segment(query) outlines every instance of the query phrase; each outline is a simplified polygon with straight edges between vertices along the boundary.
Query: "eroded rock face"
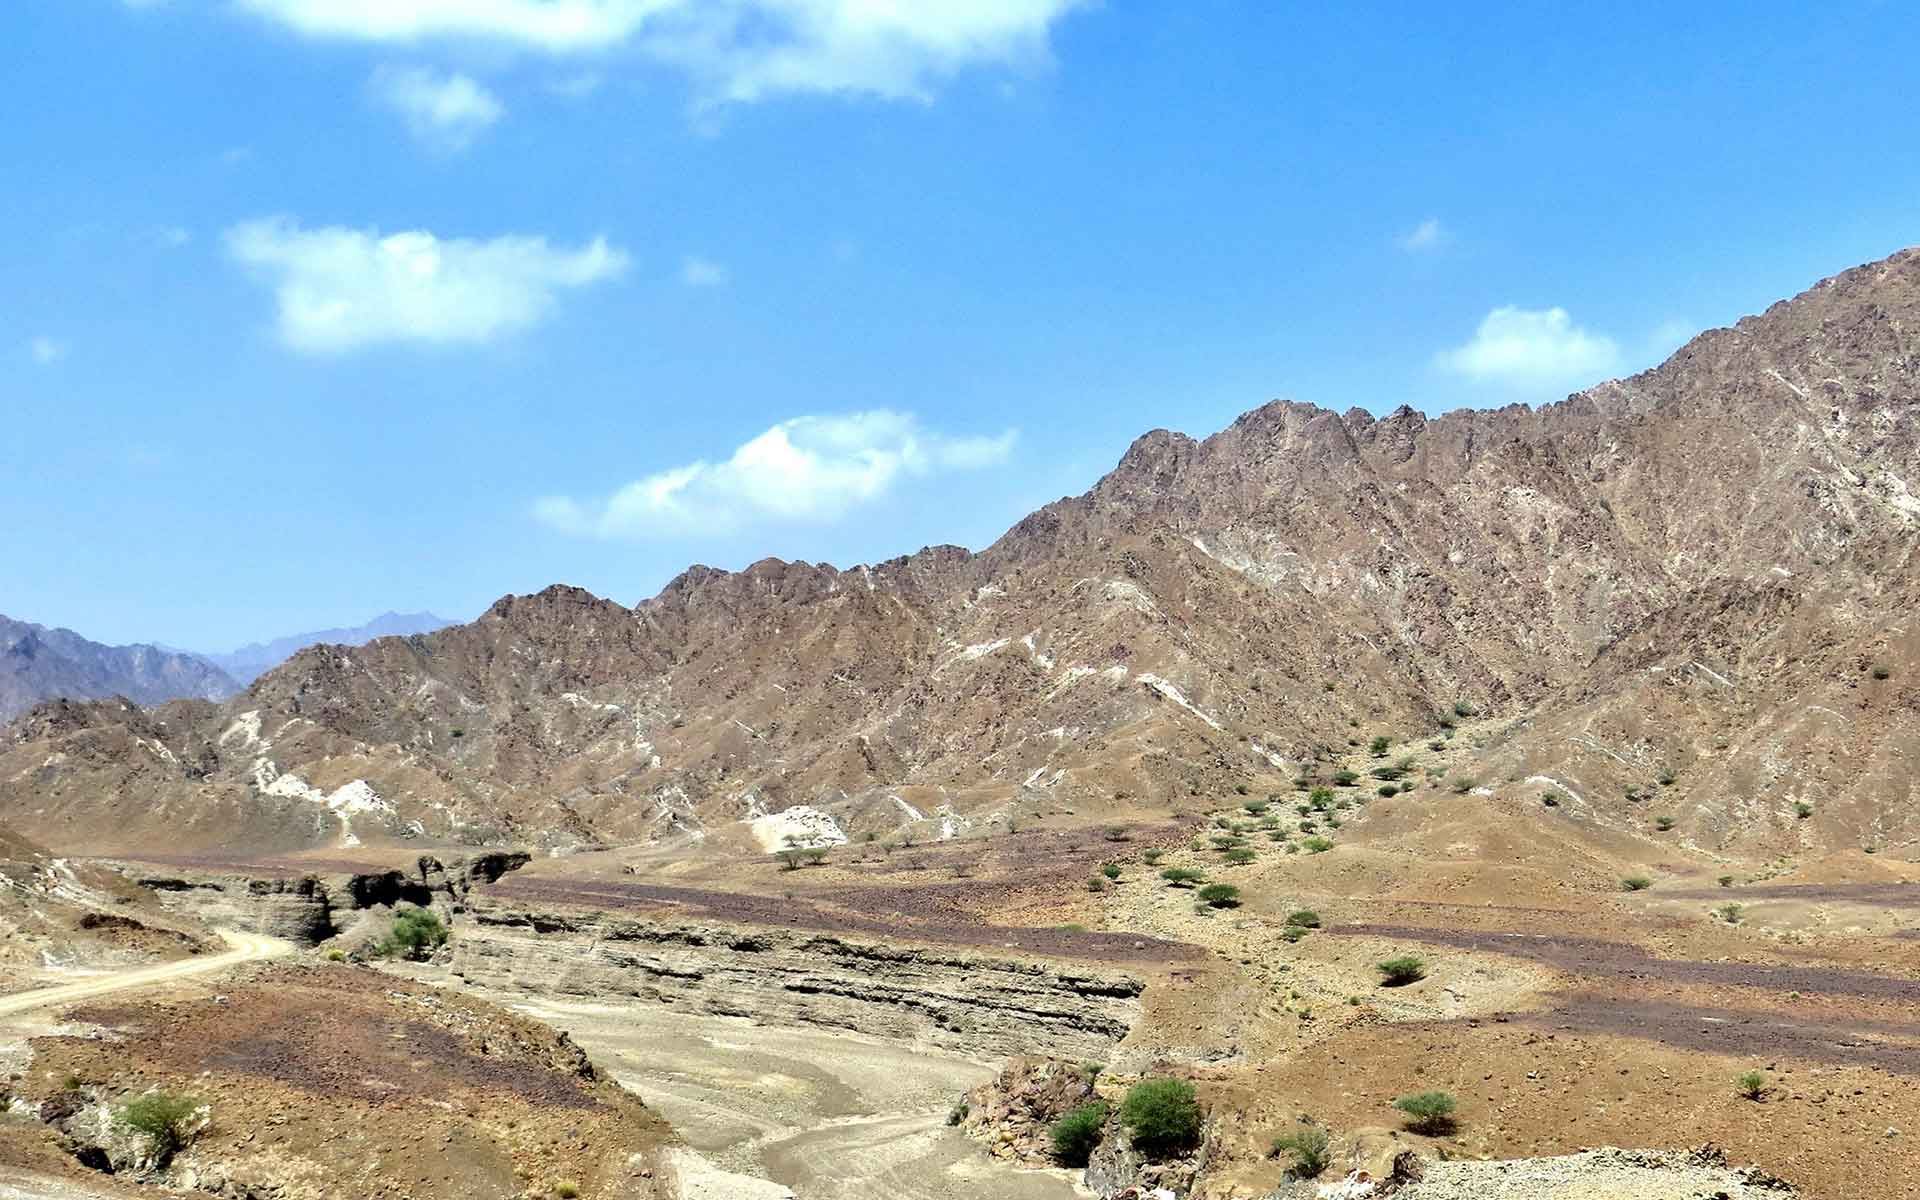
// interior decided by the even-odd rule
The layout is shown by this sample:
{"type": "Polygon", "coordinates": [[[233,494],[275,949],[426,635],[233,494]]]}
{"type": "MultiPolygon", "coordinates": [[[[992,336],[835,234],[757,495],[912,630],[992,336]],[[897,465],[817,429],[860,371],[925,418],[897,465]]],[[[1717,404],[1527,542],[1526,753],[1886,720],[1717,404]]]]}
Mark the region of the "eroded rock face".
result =
{"type": "Polygon", "coordinates": [[[473,983],[489,987],[585,997],[630,997],[686,1006],[704,1014],[744,1016],[779,1024],[825,1027],[907,1042],[924,1042],[984,1056],[1046,1054],[1082,1060],[1102,1058],[1140,1016],[1143,982],[1124,973],[1001,958],[967,951],[892,945],[813,933],[669,923],[588,913],[534,910],[477,897],[453,938],[452,972],[473,983]]]}
{"type": "Polygon", "coordinates": [[[211,925],[237,928],[311,946],[340,934],[353,914],[364,910],[409,905],[439,909],[444,916],[466,901],[474,884],[493,881],[530,860],[524,852],[501,852],[445,861],[425,854],[405,868],[319,874],[247,874],[186,869],[164,870],[149,864],[134,864],[133,882],[158,895],[167,906],[211,925]]]}

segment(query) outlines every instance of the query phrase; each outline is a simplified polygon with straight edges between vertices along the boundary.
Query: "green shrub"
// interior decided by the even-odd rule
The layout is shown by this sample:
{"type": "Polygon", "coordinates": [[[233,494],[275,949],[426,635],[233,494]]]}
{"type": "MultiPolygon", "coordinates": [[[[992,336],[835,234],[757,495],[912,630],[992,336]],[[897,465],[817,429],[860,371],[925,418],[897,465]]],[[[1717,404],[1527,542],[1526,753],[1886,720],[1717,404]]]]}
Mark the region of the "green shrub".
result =
{"type": "Polygon", "coordinates": [[[1663,832],[1670,831],[1676,826],[1676,818],[1669,815],[1663,815],[1655,818],[1655,826],[1657,830],[1663,832]]]}
{"type": "Polygon", "coordinates": [[[1453,711],[1456,716],[1464,718],[1471,718],[1477,715],[1477,709],[1471,704],[1464,700],[1457,700],[1453,706],[1453,711]]]}
{"type": "Polygon", "coordinates": [[[1293,1159],[1292,1174],[1299,1178],[1308,1179],[1318,1177],[1330,1164],[1329,1137],[1326,1131],[1316,1126],[1308,1125],[1290,1133],[1277,1136],[1272,1143],[1272,1155],[1290,1154],[1293,1159]]]}
{"type": "Polygon", "coordinates": [[[1374,757],[1383,757],[1392,743],[1388,737],[1381,735],[1373,738],[1369,745],[1370,754],[1374,757]]]}
{"type": "Polygon", "coordinates": [[[1380,780],[1391,781],[1400,780],[1406,773],[1406,768],[1395,765],[1389,765],[1374,768],[1368,773],[1373,777],[1380,780]]]}
{"type": "Polygon", "coordinates": [[[1377,790],[1377,794],[1384,798],[1389,798],[1398,794],[1401,789],[1395,784],[1388,783],[1380,785],[1377,790]]]}
{"type": "Polygon", "coordinates": [[[1255,851],[1249,847],[1242,846],[1229,849],[1223,855],[1224,861],[1230,865],[1244,865],[1254,862],[1257,856],[1255,851]]]}
{"type": "Polygon", "coordinates": [[[1305,839],[1301,844],[1307,852],[1315,854],[1323,853],[1332,849],[1335,845],[1331,840],[1323,836],[1314,836],[1305,839]]]}
{"type": "Polygon", "coordinates": [[[1197,1143],[1201,1126],[1201,1114],[1192,1085],[1186,1081],[1168,1078],[1144,1079],[1129,1090],[1120,1108],[1119,1119],[1127,1129],[1135,1146],[1151,1158],[1187,1150],[1197,1143]]]}
{"type": "Polygon", "coordinates": [[[1191,887],[1205,881],[1205,872],[1191,868],[1179,867],[1171,867],[1161,871],[1161,878],[1176,887],[1191,887]]]}
{"type": "Polygon", "coordinates": [[[1675,771],[1670,768],[1664,768],[1657,774],[1657,780],[1660,785],[1665,786],[1671,785],[1675,782],[1677,777],[1675,771]]]}
{"type": "Polygon", "coordinates": [[[560,1180],[555,1182],[551,1190],[556,1200],[575,1200],[580,1194],[580,1186],[572,1180],[560,1180]]]}
{"type": "Polygon", "coordinates": [[[1871,670],[1871,675],[1874,680],[1885,680],[1889,678],[1890,672],[1888,668],[1884,666],[1876,665],[1871,670]]]}
{"type": "Polygon", "coordinates": [[[1215,883],[1201,887],[1197,893],[1198,899],[1213,908],[1225,908],[1239,906],[1239,889],[1231,884],[1215,883]]]}
{"type": "Polygon", "coordinates": [[[970,1103],[962,1097],[950,1110],[945,1123],[949,1126],[957,1126],[964,1122],[970,1114],[970,1103]]]}
{"type": "Polygon", "coordinates": [[[1351,787],[1358,781],[1359,776],[1356,772],[1342,769],[1333,775],[1334,784],[1341,787],[1351,787]]]}
{"type": "Polygon", "coordinates": [[[1815,810],[1811,804],[1804,802],[1799,802],[1795,804],[1795,814],[1798,819],[1804,820],[1810,818],[1813,814],[1815,810]]]}
{"type": "Polygon", "coordinates": [[[1750,1070],[1738,1076],[1735,1081],[1738,1094],[1747,1099],[1757,1101],[1763,1098],[1767,1088],[1767,1077],[1762,1071],[1750,1070]]]}
{"type": "Polygon", "coordinates": [[[1458,778],[1451,781],[1450,787],[1457,794],[1465,794],[1471,791],[1477,784],[1477,780],[1470,778],[1458,778]]]}
{"type": "Polygon", "coordinates": [[[185,1144],[188,1126],[200,1103],[195,1098],[164,1092],[151,1092],[126,1101],[115,1110],[114,1117],[116,1123],[145,1137],[150,1156],[156,1163],[163,1163],[185,1144]]]}
{"type": "Polygon", "coordinates": [[[1142,852],[1142,859],[1148,866],[1157,865],[1161,858],[1163,857],[1164,851],[1157,849],[1149,849],[1142,852]]]}
{"type": "Polygon", "coordinates": [[[378,957],[395,957],[417,961],[426,959],[435,950],[447,942],[449,933],[436,914],[429,910],[415,907],[405,907],[397,913],[389,932],[373,949],[378,957]]]}
{"type": "Polygon", "coordinates": [[[1257,817],[1265,814],[1270,806],[1263,800],[1249,800],[1242,803],[1242,808],[1251,815],[1257,817]]]}
{"type": "Polygon", "coordinates": [[[1718,886],[1725,888],[1731,887],[1734,881],[1735,877],[1729,874],[1724,874],[1718,877],[1718,886]]]}
{"type": "Polygon", "coordinates": [[[1100,893],[1105,891],[1107,886],[1106,881],[1098,875],[1088,878],[1086,885],[1086,889],[1092,893],[1100,893]]]}
{"type": "Polygon", "coordinates": [[[1324,811],[1330,807],[1335,801],[1335,795],[1331,788],[1323,787],[1317,787],[1310,792],[1309,797],[1310,806],[1315,810],[1324,811]]]}
{"type": "Polygon", "coordinates": [[[1318,913],[1313,910],[1302,909],[1289,913],[1285,921],[1286,926],[1305,928],[1319,928],[1321,924],[1321,919],[1318,913]]]}
{"type": "Polygon", "coordinates": [[[1728,903],[1717,907],[1714,911],[1716,916],[1731,925],[1738,925],[1741,921],[1744,908],[1740,903],[1728,903]]]}
{"type": "Polygon", "coordinates": [[[1551,791],[1543,793],[1541,799],[1544,806],[1549,808],[1558,807],[1562,802],[1563,797],[1561,793],[1551,791]]]}
{"type": "Polygon", "coordinates": [[[1290,943],[1296,943],[1303,939],[1310,932],[1307,928],[1294,926],[1284,927],[1281,933],[1282,938],[1290,943]]]}
{"type": "Polygon", "coordinates": [[[1452,1126],[1456,1102],[1453,1096],[1443,1091],[1429,1091],[1400,1097],[1393,1102],[1393,1107],[1407,1116],[1409,1127],[1420,1133],[1443,1133],[1452,1126]]]}
{"type": "Polygon", "coordinates": [[[1649,889],[1652,885],[1652,879],[1642,876],[1622,877],[1620,884],[1623,891],[1633,892],[1649,889]]]}
{"type": "Polygon", "coordinates": [[[1394,987],[1405,986],[1423,979],[1426,974],[1424,961],[1416,956],[1403,955],[1376,963],[1376,968],[1383,976],[1382,986],[1394,987]]]}
{"type": "Polygon", "coordinates": [[[1069,1167],[1084,1167],[1101,1140],[1108,1113],[1106,1103],[1096,1100],[1073,1110],[1056,1120],[1049,1129],[1054,1158],[1062,1165],[1069,1167]]]}
{"type": "Polygon", "coordinates": [[[1115,863],[1106,863],[1101,868],[1101,874],[1110,880],[1116,880],[1120,877],[1122,872],[1120,866],[1115,863]]]}

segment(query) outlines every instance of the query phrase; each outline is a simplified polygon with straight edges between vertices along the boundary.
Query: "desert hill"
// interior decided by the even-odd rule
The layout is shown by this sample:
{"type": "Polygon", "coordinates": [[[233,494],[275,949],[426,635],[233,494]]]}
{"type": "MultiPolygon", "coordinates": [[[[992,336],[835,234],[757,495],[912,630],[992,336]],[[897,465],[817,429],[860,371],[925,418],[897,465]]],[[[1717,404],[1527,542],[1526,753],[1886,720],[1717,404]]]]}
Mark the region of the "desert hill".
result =
{"type": "Polygon", "coordinates": [[[914,824],[933,838],[1069,810],[1088,821],[1198,811],[1224,792],[1275,792],[1384,735],[1409,758],[1447,742],[1457,713],[1498,720],[1473,736],[1473,782],[1497,791],[1564,793],[1566,816],[1627,830],[1663,814],[1691,844],[1763,855],[1798,847],[1879,849],[1919,836],[1913,794],[1920,494],[1920,250],[1840,274],[1731,328],[1704,332],[1658,368],[1539,407],[1374,417],[1276,401],[1202,441],[1160,430],[1141,437],[1088,493],[1043,507],[979,554],[947,546],[852,570],[767,559],[735,574],[696,566],[632,609],[567,586],[501,600],[475,622],[422,635],[305,649],[227,702],[47,704],[11,725],[0,750],[0,819],[61,850],[125,850],[163,834],[176,845],[287,849],[403,838],[577,846],[678,837],[800,805],[828,814],[768,826],[830,840],[914,824]]]}
{"type": "Polygon", "coordinates": [[[0,615],[0,720],[9,720],[43,701],[55,698],[102,699],[123,696],[146,705],[184,697],[221,700],[239,690],[239,685],[217,667],[196,656],[143,644],[111,646],[93,642],[70,630],[19,621],[0,615]]]}

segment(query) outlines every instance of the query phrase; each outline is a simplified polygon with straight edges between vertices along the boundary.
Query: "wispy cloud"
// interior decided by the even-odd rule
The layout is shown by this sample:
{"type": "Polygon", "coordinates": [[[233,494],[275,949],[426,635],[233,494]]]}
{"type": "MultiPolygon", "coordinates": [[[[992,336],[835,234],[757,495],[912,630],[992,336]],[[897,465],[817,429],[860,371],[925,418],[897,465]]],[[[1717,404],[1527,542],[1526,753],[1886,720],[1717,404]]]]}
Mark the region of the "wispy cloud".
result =
{"type": "Polygon", "coordinates": [[[27,349],[30,357],[37,365],[48,366],[54,364],[66,358],[71,348],[67,343],[41,334],[30,339],[27,349]]]}
{"type": "Polygon", "coordinates": [[[1622,359],[1620,348],[1612,338],[1578,327],[1564,308],[1529,310],[1508,306],[1490,311],[1467,344],[1441,352],[1435,360],[1440,368],[1475,380],[1528,386],[1596,382],[1619,369],[1622,359]]]}
{"type": "Polygon", "coordinates": [[[821,523],[837,519],[853,508],[882,499],[903,479],[995,466],[1008,460],[1018,434],[1011,429],[994,436],[952,436],[923,428],[913,414],[887,409],[836,415],[800,417],[780,423],[742,444],[723,462],[701,460],[647,475],[603,498],[582,501],[566,496],[547,496],[534,504],[534,515],[551,528],[572,536],[626,540],[724,534],[761,522],[821,523]]]}
{"type": "Polygon", "coordinates": [[[730,280],[730,273],[724,265],[698,256],[690,256],[683,261],[681,272],[682,282],[691,287],[716,287],[725,285],[730,280]]]}
{"type": "Polygon", "coordinates": [[[464,149],[501,118],[506,108],[491,91],[464,74],[439,72],[429,67],[383,67],[375,71],[367,87],[375,102],[399,115],[416,141],[434,150],[449,153],[464,149]]]}
{"type": "Polygon", "coordinates": [[[1412,229],[1398,238],[1397,243],[1404,251],[1419,252],[1437,249],[1451,239],[1451,234],[1437,217],[1428,217],[1412,229]]]}
{"type": "Polygon", "coordinates": [[[600,238],[575,249],[554,248],[541,236],[504,236],[489,240],[443,239],[426,230],[394,233],[333,227],[308,230],[288,218],[266,218],[228,229],[225,243],[232,258],[275,288],[278,334],[289,348],[308,353],[339,353],[382,343],[480,343],[525,329],[548,315],[560,293],[619,276],[627,267],[627,254],[600,238]]]}
{"type": "Polygon", "coordinates": [[[175,226],[163,226],[152,231],[154,244],[165,249],[177,249],[188,245],[192,240],[192,233],[183,227],[175,226]]]}
{"type": "Polygon", "coordinates": [[[877,3],[872,0],[238,0],[241,7],[302,35],[400,45],[436,40],[486,40],[557,55],[583,54],[627,45],[686,70],[709,101],[750,101],[777,94],[803,92],[859,92],[891,98],[927,99],[938,84],[969,68],[1043,63],[1048,60],[1050,31],[1062,17],[1094,0],[935,0],[877,3]]]}

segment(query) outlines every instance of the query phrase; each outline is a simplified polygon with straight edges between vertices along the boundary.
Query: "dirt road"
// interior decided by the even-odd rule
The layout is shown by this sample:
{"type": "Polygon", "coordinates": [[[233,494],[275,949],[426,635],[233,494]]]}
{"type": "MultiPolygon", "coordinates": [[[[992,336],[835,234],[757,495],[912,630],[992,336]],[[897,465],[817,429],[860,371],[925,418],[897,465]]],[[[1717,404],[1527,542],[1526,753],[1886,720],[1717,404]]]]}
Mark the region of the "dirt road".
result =
{"type": "Polygon", "coordinates": [[[219,935],[231,949],[223,953],[93,977],[73,983],[39,989],[0,997],[0,1017],[48,1006],[92,998],[102,995],[216,972],[243,962],[275,957],[291,953],[295,948],[292,943],[262,935],[219,929],[219,935]]]}

